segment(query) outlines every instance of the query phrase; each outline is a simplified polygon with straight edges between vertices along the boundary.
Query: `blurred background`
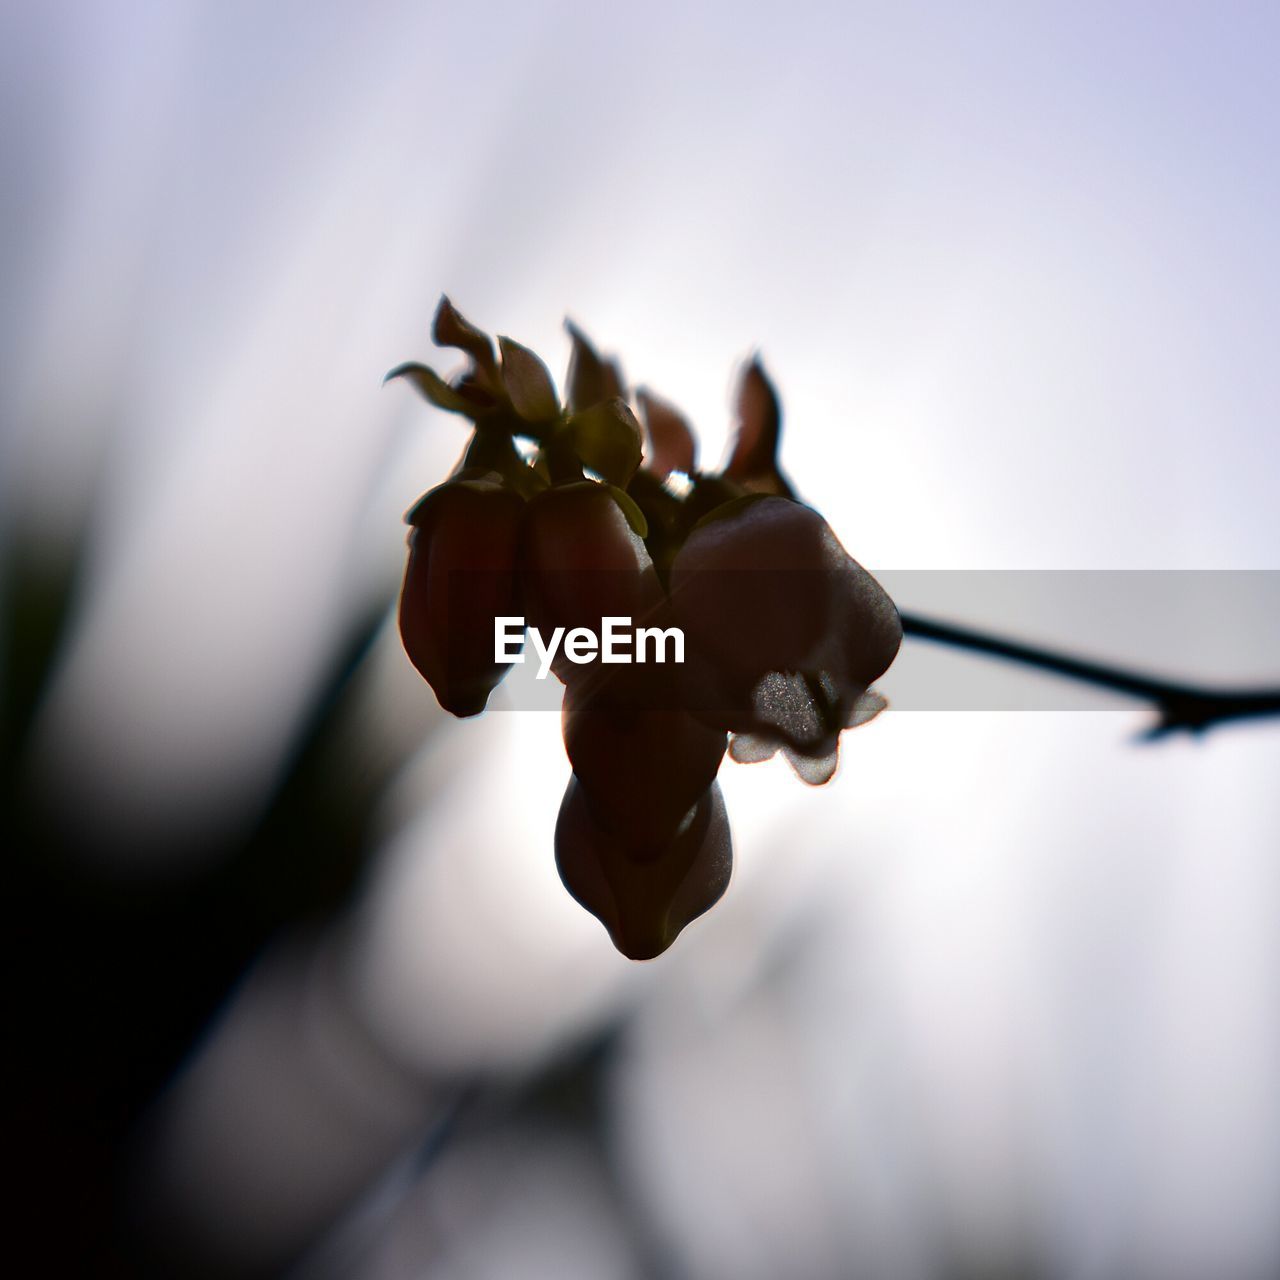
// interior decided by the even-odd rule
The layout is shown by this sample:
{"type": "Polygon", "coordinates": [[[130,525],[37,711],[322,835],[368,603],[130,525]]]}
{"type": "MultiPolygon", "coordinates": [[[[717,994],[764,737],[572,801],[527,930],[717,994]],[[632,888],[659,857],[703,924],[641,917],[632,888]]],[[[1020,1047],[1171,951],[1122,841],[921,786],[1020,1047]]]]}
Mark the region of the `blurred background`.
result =
{"type": "MultiPolygon", "coordinates": [[[[708,466],[721,456],[734,368],[758,349],[783,395],[785,470],[872,570],[1277,570],[1279,535],[1280,13],[1271,4],[529,4],[98,2],[0,6],[0,524],[11,1252],[42,1274],[366,1277],[1250,1277],[1280,1273],[1280,724],[1224,727],[1202,740],[1136,745],[1146,711],[892,711],[846,738],[838,778],[811,791],[776,763],[722,769],[737,855],[728,896],[657,962],[630,965],[558,884],[550,839],[567,772],[555,714],[494,708],[477,722],[449,722],[403,656],[390,614],[404,557],[403,512],[455,462],[461,428],[381,375],[407,358],[437,362],[428,327],[441,290],[473,321],[529,344],[563,373],[566,315],[698,425],[708,466]]],[[[1190,613],[1222,643],[1191,651],[1143,608],[1115,608],[1035,638],[1137,667],[1226,682],[1277,683],[1279,637],[1190,613]]],[[[961,598],[949,616],[1009,628],[961,598]]],[[[958,688],[983,660],[947,656],[958,688]]]]}

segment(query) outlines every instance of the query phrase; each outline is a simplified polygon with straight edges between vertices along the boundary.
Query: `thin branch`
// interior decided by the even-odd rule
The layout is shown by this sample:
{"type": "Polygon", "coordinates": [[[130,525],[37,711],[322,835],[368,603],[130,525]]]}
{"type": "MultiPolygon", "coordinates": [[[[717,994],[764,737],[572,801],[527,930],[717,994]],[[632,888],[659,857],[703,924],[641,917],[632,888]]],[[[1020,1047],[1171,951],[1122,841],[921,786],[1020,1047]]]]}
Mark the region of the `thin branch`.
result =
{"type": "Polygon", "coordinates": [[[1159,712],[1159,720],[1143,737],[1152,740],[1178,730],[1200,732],[1223,722],[1280,714],[1280,688],[1258,689],[1219,689],[1156,679],[1128,669],[1093,662],[986,633],[908,613],[901,614],[905,635],[987,654],[1058,674],[1067,678],[1122,693],[1150,703],[1159,712]]]}

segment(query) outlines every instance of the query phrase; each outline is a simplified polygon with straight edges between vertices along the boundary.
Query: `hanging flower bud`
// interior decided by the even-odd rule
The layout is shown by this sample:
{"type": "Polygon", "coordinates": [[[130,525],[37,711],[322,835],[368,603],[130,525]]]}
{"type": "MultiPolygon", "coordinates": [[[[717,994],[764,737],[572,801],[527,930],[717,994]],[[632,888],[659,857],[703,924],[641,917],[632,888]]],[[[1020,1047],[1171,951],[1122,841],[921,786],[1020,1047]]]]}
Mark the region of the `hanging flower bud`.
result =
{"type": "Polygon", "coordinates": [[[658,858],[642,863],[632,860],[615,836],[598,824],[581,783],[572,777],[561,806],[555,836],[557,867],[565,887],[574,898],[605,925],[617,950],[634,961],[656,957],[670,946],[684,927],[715,904],[726,890],[732,870],[732,849],[727,815],[719,784],[713,782],[696,804],[687,821],[658,858]]]}
{"type": "Polygon", "coordinates": [[[399,607],[400,634],[409,659],[430,684],[442,708],[461,718],[479,714],[511,665],[494,662],[494,617],[520,615],[515,567],[518,529],[526,502],[492,475],[484,478],[453,479],[428,492],[406,517],[410,526],[409,555],[399,607]]]}
{"type": "Polygon", "coordinates": [[[605,684],[601,690],[578,685],[567,688],[562,716],[565,748],[596,822],[616,838],[627,856],[639,861],[652,861],[665,851],[699,799],[715,779],[727,745],[726,733],[704,724],[666,700],[637,702],[626,687],[620,698],[605,684]]]}
{"type": "MultiPolygon", "coordinates": [[[[581,627],[600,637],[605,617],[629,618],[637,625],[659,625],[666,599],[643,539],[620,504],[630,502],[622,491],[590,480],[548,488],[528,502],[520,535],[519,562],[522,594],[527,622],[546,635],[562,626],[566,637],[581,627]]],[[[562,652],[553,663],[553,670],[564,681],[597,669],[594,664],[571,664],[562,652]]]]}
{"type": "Polygon", "coordinates": [[[739,762],[765,759],[781,749],[806,782],[825,783],[835,772],[840,732],[875,716],[885,703],[868,685],[891,664],[903,635],[896,608],[876,581],[850,558],[820,515],[797,502],[778,461],[781,419],[778,397],[757,358],[743,366],[735,394],[735,428],[727,462],[718,475],[698,470],[696,437],[678,410],[644,390],[636,395],[644,427],[631,410],[619,367],[568,323],[573,352],[563,397],[541,357],[506,336],[494,341],[441,297],[432,330],[437,344],[464,353],[468,365],[448,378],[417,362],[398,366],[387,377],[407,381],[432,403],[475,426],[452,480],[427,494],[407,517],[413,530],[399,616],[404,647],[445,708],[458,716],[478,715],[511,664],[495,660],[497,618],[527,618],[539,655],[565,683],[564,740],[573,771],[555,829],[557,867],[569,892],[604,923],[620,952],[637,960],[658,955],[725,891],[733,866],[729,827],[716,775],[726,750],[739,762]]]}
{"type": "Polygon", "coordinates": [[[685,630],[689,653],[686,699],[700,719],[753,739],[732,753],[739,759],[762,758],[780,746],[786,748],[808,782],[824,782],[832,775],[840,731],[870,717],[867,687],[889,667],[901,643],[901,622],[891,599],[867,571],[850,558],[822,517],[808,507],[778,496],[757,496],[729,503],[695,528],[673,563],[670,586],[675,622],[685,630]]]}

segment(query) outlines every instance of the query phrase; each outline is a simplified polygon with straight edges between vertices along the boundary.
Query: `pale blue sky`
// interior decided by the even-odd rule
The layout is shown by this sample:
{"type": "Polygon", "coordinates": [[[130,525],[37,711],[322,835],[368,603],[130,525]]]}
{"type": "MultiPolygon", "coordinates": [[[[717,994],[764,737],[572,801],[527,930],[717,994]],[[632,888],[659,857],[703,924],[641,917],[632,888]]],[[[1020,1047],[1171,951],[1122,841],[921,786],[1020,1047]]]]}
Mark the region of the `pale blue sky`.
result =
{"type": "MultiPolygon", "coordinates": [[[[65,534],[95,476],[105,495],[93,529],[93,578],[42,729],[46,769],[104,821],[197,823],[259,799],[339,623],[400,573],[404,510],[456,457],[459,427],[379,378],[402,359],[430,359],[429,319],[442,289],[478,324],[518,337],[563,369],[567,313],[641,381],[686,409],[718,457],[735,363],[759,348],[785,399],[785,467],[861,562],[882,569],[1280,569],[1280,94],[1280,8],[1272,4],[418,4],[10,3],[0,13],[0,374],[0,495],[7,517],[65,534]]],[[[1276,731],[1228,731],[1205,748],[1133,753],[1131,715],[952,720],[893,715],[852,735],[842,776],[820,796],[776,772],[725,767],[742,868],[704,954],[746,949],[777,901],[779,835],[841,865],[830,978],[869,965],[870,1006],[918,1072],[920,1141],[974,1239],[1000,1238],[1003,1192],[1030,1176],[1061,1263],[1076,1274],[1176,1274],[1170,1259],[1277,1261],[1272,1210],[1280,1183],[1276,1010],[1276,731]],[[965,1138],[1004,1118],[984,1070],[1013,1090],[1056,1089],[1031,1147],[970,1177],[965,1138]],[[945,1013],[958,970],[994,1037],[983,1047],[945,1013]],[[862,914],[877,920],[866,954],[842,942],[862,914]],[[1024,1002],[1050,1029],[1022,1039],[1024,1002]]],[[[579,958],[604,941],[563,907],[547,864],[527,862],[551,924],[490,955],[469,1002],[501,1022],[512,1000],[558,999],[562,941],[579,958]]],[[[366,976],[387,1035],[412,1059],[412,1029],[391,1030],[396,992],[431,990],[431,972],[406,979],[390,925],[366,976]]],[[[403,795],[388,867],[464,828],[466,790],[427,832],[403,795]]],[[[548,717],[509,732],[539,737],[553,813],[563,764],[548,717]]],[[[850,1049],[817,1021],[809,1030],[820,1077],[850,1049]]],[[[509,856],[551,859],[547,825],[509,856]]],[[[387,715],[416,692],[389,675],[387,715]]]]}

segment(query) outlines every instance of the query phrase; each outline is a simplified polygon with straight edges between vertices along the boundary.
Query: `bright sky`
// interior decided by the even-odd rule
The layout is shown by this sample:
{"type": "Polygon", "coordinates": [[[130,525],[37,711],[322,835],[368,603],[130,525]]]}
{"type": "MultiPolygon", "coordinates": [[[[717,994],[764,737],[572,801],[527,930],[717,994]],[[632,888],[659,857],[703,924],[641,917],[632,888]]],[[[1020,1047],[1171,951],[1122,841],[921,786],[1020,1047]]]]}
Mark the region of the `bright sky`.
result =
{"type": "MultiPolygon", "coordinates": [[[[442,289],[479,325],[520,338],[563,372],[566,314],[701,427],[707,463],[719,457],[735,364],[758,348],[784,397],[786,471],[872,569],[1279,569],[1280,120],[1275,87],[1280,10],[1266,4],[421,4],[12,4],[0,18],[0,269],[0,496],[8,518],[65,536],[97,477],[92,584],[42,729],[47,770],[105,820],[203,822],[258,800],[338,625],[400,573],[404,509],[454,461],[460,428],[380,377],[402,359],[433,359],[428,322],[442,289]]],[[[870,1006],[919,1070],[949,1184],[963,1200],[969,1135],[1003,1116],[993,1079],[1016,1091],[1053,1079],[1063,1096],[1039,1113],[1051,1136],[977,1181],[1000,1188],[1032,1159],[1067,1242],[1173,1274],[1168,1259],[1231,1249],[1278,1266],[1271,1211],[1280,1188],[1277,810],[1278,733],[1228,729],[1204,747],[1131,748],[1135,715],[969,717],[893,714],[849,737],[843,774],[820,796],[770,766],[724,769],[741,877],[722,908],[721,939],[778,927],[780,834],[835,876],[833,939],[872,922],[856,957],[836,943],[830,973],[871,966],[870,1006]],[[1107,1194],[1081,1117],[1121,1145],[1107,1194]],[[970,984],[976,1017],[946,1017],[958,981],[970,984]],[[1026,1063],[1029,1043],[1060,1068],[1046,1076],[1026,1063]],[[1024,1003],[1049,1028],[1020,1040],[1024,1003]],[[1126,1214],[1107,1195],[1149,1197],[1126,1214]]],[[[605,949],[591,921],[560,909],[547,822],[516,840],[500,805],[478,813],[464,780],[420,829],[407,783],[385,886],[431,883],[414,851],[474,841],[477,903],[516,865],[547,892],[544,923],[491,955],[471,995],[475,1052],[517,1055],[546,1029],[501,1017],[539,992],[571,1021],[600,991],[563,994],[566,957],[605,949]]],[[[385,888],[400,915],[376,925],[369,980],[388,1027],[439,973],[415,951],[414,901],[385,888]]],[[[553,718],[528,714],[447,732],[491,736],[545,768],[518,781],[553,813],[565,772],[553,718]]],[[[849,1048],[814,1024],[817,1060],[831,1070],[849,1048]]],[[[386,715],[426,691],[391,679],[386,715]]],[[[1000,1194],[971,1220],[1000,1224],[1000,1194]]],[[[1142,662],[1140,636],[1112,657],[1142,662]]]]}

